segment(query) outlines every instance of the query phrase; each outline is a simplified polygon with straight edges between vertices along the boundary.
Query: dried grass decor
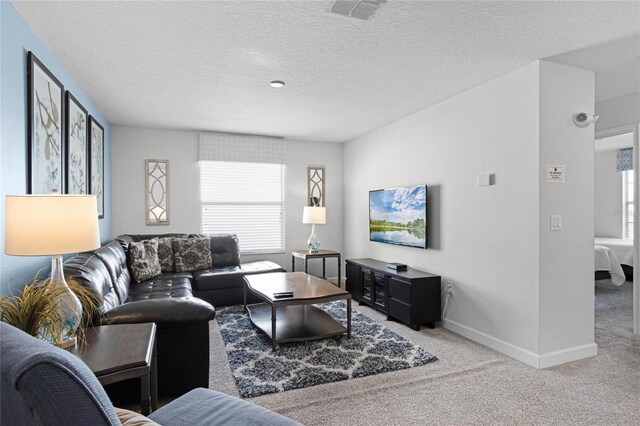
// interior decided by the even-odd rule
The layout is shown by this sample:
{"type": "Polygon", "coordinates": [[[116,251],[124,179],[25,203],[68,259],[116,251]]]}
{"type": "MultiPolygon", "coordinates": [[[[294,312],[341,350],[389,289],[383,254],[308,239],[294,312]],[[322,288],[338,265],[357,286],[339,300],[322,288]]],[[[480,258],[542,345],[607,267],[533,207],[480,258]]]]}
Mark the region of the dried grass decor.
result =
{"type": "MultiPolygon", "coordinates": [[[[16,296],[0,297],[0,320],[22,330],[31,335],[46,340],[61,341],[62,327],[62,322],[55,306],[67,290],[62,286],[51,284],[50,278],[42,279],[36,276],[32,281],[28,282],[16,296]]],[[[77,339],[84,341],[86,327],[93,325],[100,317],[99,308],[99,301],[96,295],[86,288],[71,280],[68,285],[79,299],[83,309],[81,323],[76,332],[77,339]]]]}

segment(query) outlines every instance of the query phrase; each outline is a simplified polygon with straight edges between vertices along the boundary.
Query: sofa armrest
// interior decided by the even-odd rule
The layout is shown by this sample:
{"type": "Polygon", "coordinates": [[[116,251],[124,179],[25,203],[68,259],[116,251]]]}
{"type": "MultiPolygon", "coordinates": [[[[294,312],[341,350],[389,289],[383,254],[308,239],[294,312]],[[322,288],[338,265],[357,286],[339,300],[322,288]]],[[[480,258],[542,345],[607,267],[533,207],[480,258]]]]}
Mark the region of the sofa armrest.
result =
{"type": "Polygon", "coordinates": [[[277,413],[249,402],[218,392],[209,389],[197,388],[163,406],[148,416],[152,420],[164,426],[206,425],[211,426],[221,425],[230,426],[245,426],[249,425],[256,426],[301,426],[300,423],[294,421],[277,413]]]}
{"type": "Polygon", "coordinates": [[[46,425],[63,425],[82,424],[115,426],[120,424],[107,395],[96,377],[85,363],[71,353],[31,336],[4,322],[0,322],[0,335],[2,341],[0,345],[0,388],[0,407],[1,413],[0,424],[18,426],[39,424],[46,425]]]}
{"type": "Polygon", "coordinates": [[[152,322],[156,323],[159,327],[181,325],[197,322],[207,322],[215,318],[215,308],[210,304],[198,298],[192,297],[182,298],[153,299],[128,302],[113,309],[105,313],[102,323],[109,324],[141,323],[152,322]]]}

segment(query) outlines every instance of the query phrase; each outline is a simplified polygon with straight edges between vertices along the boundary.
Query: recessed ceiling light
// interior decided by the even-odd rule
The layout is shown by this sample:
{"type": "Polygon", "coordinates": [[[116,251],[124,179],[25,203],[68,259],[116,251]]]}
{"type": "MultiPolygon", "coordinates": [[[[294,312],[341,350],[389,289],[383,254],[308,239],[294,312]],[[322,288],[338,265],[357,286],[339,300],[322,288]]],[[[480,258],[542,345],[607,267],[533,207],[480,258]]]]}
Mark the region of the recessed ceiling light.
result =
{"type": "Polygon", "coordinates": [[[285,82],[279,80],[275,80],[270,82],[270,85],[275,88],[281,88],[285,86],[285,82]]]}
{"type": "Polygon", "coordinates": [[[371,18],[379,8],[385,4],[387,0],[337,0],[333,5],[331,9],[332,13],[363,20],[367,20],[371,18]]]}

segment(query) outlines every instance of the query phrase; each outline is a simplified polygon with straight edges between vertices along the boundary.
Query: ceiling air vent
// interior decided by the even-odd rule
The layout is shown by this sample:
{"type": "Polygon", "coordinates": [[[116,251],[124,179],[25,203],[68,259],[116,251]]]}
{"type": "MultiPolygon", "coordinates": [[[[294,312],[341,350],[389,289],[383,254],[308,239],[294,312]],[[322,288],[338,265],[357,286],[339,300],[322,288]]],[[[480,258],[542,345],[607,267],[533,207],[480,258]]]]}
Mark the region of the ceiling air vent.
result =
{"type": "Polygon", "coordinates": [[[331,8],[330,12],[345,16],[365,20],[369,19],[376,11],[380,7],[388,0],[337,0],[331,8]]]}

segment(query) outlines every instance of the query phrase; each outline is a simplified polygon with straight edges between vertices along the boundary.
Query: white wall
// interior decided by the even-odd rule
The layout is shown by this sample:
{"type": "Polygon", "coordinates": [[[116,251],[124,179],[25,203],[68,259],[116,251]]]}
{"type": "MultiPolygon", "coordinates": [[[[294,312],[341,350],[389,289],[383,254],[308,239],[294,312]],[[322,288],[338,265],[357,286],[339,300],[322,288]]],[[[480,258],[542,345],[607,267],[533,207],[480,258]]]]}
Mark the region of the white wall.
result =
{"type": "MultiPolygon", "coordinates": [[[[316,225],[316,231],[321,244],[321,248],[336,250],[342,252],[344,261],[343,240],[344,231],[343,220],[343,144],[302,141],[287,141],[286,196],[285,205],[286,225],[285,246],[287,251],[284,255],[262,256],[256,256],[252,258],[267,258],[280,264],[288,270],[291,270],[291,259],[290,250],[295,249],[304,249],[308,238],[311,232],[311,225],[302,224],[303,207],[308,204],[307,199],[307,165],[325,166],[326,178],[326,225],[316,225]]],[[[337,277],[337,262],[333,259],[327,259],[327,277],[337,277]]],[[[316,275],[321,275],[321,260],[317,260],[310,264],[310,272],[316,275]]],[[[302,262],[298,259],[297,270],[303,270],[302,262]]],[[[250,256],[246,256],[242,259],[251,260],[250,256]]],[[[341,273],[344,277],[344,265],[341,273]]]]}
{"type": "Polygon", "coordinates": [[[112,126],[112,133],[112,203],[113,207],[112,220],[112,233],[114,237],[126,233],[140,233],[199,232],[200,210],[199,197],[198,132],[190,132],[112,126]],[[145,172],[144,168],[146,159],[169,160],[169,183],[170,221],[169,225],[147,226],[145,218],[145,172]]]}
{"type": "MultiPolygon", "coordinates": [[[[593,86],[581,93],[591,73],[567,67],[559,70],[545,63],[536,62],[346,143],[344,151],[345,177],[345,250],[347,257],[368,257],[406,263],[413,267],[442,275],[445,281],[453,280],[454,293],[447,309],[445,327],[535,366],[544,366],[560,360],[547,352],[568,349],[576,359],[585,355],[572,352],[574,345],[593,347],[593,287],[590,300],[584,299],[589,288],[582,279],[586,274],[592,283],[593,251],[591,241],[586,256],[585,241],[593,239],[593,129],[583,132],[570,125],[573,108],[593,110],[593,86]],[[368,236],[368,190],[421,183],[429,185],[429,249],[425,251],[370,242],[368,236]],[[540,219],[552,210],[556,213],[557,190],[550,190],[542,185],[543,165],[552,160],[564,162],[575,178],[591,176],[582,190],[566,183],[562,195],[567,199],[557,206],[560,214],[566,214],[568,230],[558,239],[562,248],[554,259],[540,258],[549,243],[549,223],[540,219]],[[567,311],[571,316],[567,329],[557,324],[557,334],[548,329],[550,321],[541,321],[542,314],[557,320],[558,308],[546,297],[547,285],[541,285],[540,274],[544,273],[549,285],[558,281],[547,277],[564,261],[570,262],[578,273],[565,284],[567,292],[577,289],[578,281],[584,287],[567,311]],[[495,186],[477,187],[477,175],[481,173],[495,173],[495,186]],[[567,346],[558,349],[556,338],[567,335],[567,346]],[[554,145],[568,142],[571,147],[555,151],[554,145]],[[549,91],[560,84],[558,99],[549,91]],[[583,206],[588,206],[586,217],[578,217],[583,206]],[[575,71],[578,82],[565,81],[575,71]],[[570,207],[571,199],[582,205],[570,207]],[[576,153],[576,159],[564,157],[576,153]],[[584,104],[591,95],[591,104],[584,104]]],[[[566,303],[564,289],[561,300],[566,303]]]]}
{"type": "Polygon", "coordinates": [[[595,106],[595,113],[601,116],[596,123],[596,131],[601,130],[619,127],[640,122],[640,92],[631,94],[598,103],[595,106]]]}
{"type": "Polygon", "coordinates": [[[601,237],[622,238],[622,174],[616,171],[616,150],[609,150],[595,153],[595,237],[601,237]]]}
{"type": "Polygon", "coordinates": [[[442,275],[444,280],[453,280],[455,293],[447,307],[448,326],[477,340],[486,335],[505,352],[513,349],[513,357],[538,351],[538,63],[530,65],[390,124],[347,143],[344,152],[345,176],[345,250],[347,257],[369,257],[391,262],[403,262],[414,268],[442,275]],[[416,184],[428,184],[428,217],[429,249],[424,250],[386,245],[368,241],[368,190],[416,184]],[[481,173],[495,173],[496,185],[488,187],[477,187],[477,175],[481,173]]]}
{"type": "Polygon", "coordinates": [[[543,367],[596,354],[594,340],[594,289],[593,284],[594,256],[593,251],[594,197],[594,125],[581,129],[572,124],[571,117],[577,111],[594,112],[595,85],[593,72],[553,62],[540,61],[540,139],[539,143],[540,187],[540,272],[539,276],[540,300],[540,362],[543,367]],[[564,184],[546,182],[546,165],[564,165],[566,175],[564,184]],[[550,231],[550,217],[553,213],[562,215],[562,231],[550,231]]]}
{"type": "MultiPolygon", "coordinates": [[[[200,232],[200,222],[198,150],[198,131],[180,131],[113,126],[112,133],[113,236],[130,233],[200,232]],[[147,226],[145,222],[144,159],[165,159],[170,161],[170,224],[165,226],[147,226]]],[[[342,144],[287,140],[287,152],[285,190],[285,254],[242,256],[243,262],[261,259],[271,260],[290,270],[291,266],[290,250],[305,247],[311,226],[302,224],[302,208],[306,205],[307,191],[306,175],[308,165],[323,165],[326,169],[326,191],[327,225],[317,225],[317,231],[322,247],[343,251],[343,181],[342,144]]],[[[327,277],[337,277],[337,263],[330,258],[327,262],[327,277]]],[[[310,267],[310,272],[321,275],[321,261],[314,261],[310,267]]],[[[298,264],[299,271],[303,265],[298,264]]]]}

